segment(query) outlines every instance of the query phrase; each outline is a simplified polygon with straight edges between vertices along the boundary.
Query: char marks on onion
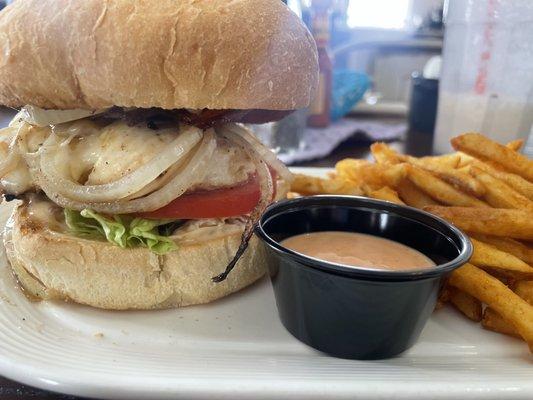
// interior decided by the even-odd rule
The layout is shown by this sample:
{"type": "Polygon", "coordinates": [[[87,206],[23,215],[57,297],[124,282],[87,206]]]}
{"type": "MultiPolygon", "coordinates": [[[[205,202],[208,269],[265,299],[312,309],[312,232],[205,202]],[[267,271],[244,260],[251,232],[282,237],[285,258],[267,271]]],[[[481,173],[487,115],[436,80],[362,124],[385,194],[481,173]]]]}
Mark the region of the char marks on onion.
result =
{"type": "Polygon", "coordinates": [[[292,175],[270,150],[264,147],[254,135],[243,125],[232,122],[262,122],[280,118],[289,112],[260,110],[231,111],[204,110],[196,113],[185,110],[175,110],[169,111],[157,109],[131,110],[114,108],[96,113],[88,112],[86,120],[70,121],[74,116],[84,114],[77,109],[74,113],[47,113],[43,110],[31,109],[32,115],[16,119],[10,127],[0,131],[0,177],[7,201],[13,196],[40,189],[54,202],[62,207],[78,210],[89,209],[109,215],[146,213],[160,209],[185,193],[203,183],[219,141],[227,141],[235,151],[242,151],[253,164],[253,168],[248,160],[245,175],[255,170],[260,185],[260,199],[250,215],[244,216],[246,222],[239,247],[235,255],[222,273],[211,280],[221,282],[225,280],[245,251],[260,217],[273,198],[274,184],[270,169],[275,170],[277,176],[290,183],[292,175]],[[90,180],[90,174],[85,173],[86,168],[94,171],[96,161],[91,158],[80,166],[72,167],[73,146],[97,135],[106,127],[117,123],[145,130],[148,135],[164,135],[171,131],[170,139],[149,159],[110,179],[90,180]],[[15,172],[20,163],[24,164],[28,175],[34,183],[8,191],[9,177],[15,172]],[[33,118],[42,126],[48,117],[58,124],[49,128],[30,125],[26,120],[33,118]]]}
{"type": "Polygon", "coordinates": [[[246,250],[260,217],[273,198],[274,190],[274,184],[268,166],[254,146],[246,139],[247,132],[242,129],[235,130],[229,129],[229,125],[224,125],[217,129],[217,133],[227,138],[228,140],[241,147],[249,154],[256,167],[256,172],[259,178],[260,190],[260,200],[252,212],[247,218],[245,226],[237,252],[221,274],[212,278],[213,282],[218,283],[224,281],[233,269],[246,250]]]}

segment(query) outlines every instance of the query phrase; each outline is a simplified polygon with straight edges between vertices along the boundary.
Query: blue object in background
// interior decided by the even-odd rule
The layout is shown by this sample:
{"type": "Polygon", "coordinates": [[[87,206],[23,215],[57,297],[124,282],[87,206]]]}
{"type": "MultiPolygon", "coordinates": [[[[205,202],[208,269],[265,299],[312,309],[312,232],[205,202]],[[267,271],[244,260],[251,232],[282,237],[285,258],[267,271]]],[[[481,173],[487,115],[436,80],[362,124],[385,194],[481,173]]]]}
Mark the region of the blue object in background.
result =
{"type": "Polygon", "coordinates": [[[334,70],[333,75],[333,83],[330,116],[333,121],[337,120],[348,114],[353,107],[360,101],[370,85],[370,80],[368,75],[364,73],[344,69],[340,70],[334,70]]]}

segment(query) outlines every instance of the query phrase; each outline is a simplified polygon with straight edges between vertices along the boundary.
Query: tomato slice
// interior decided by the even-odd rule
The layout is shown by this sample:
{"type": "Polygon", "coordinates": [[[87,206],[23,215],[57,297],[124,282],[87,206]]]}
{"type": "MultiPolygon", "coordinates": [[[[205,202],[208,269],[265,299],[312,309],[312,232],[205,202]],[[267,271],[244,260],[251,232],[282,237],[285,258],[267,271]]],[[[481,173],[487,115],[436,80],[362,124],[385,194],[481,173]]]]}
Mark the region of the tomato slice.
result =
{"type": "Polygon", "coordinates": [[[154,211],[139,214],[139,216],[149,219],[193,219],[212,218],[233,217],[251,213],[258,203],[261,195],[259,181],[258,177],[254,173],[247,182],[235,187],[218,189],[207,191],[200,191],[186,194],[174,200],[163,208],[154,211]]]}

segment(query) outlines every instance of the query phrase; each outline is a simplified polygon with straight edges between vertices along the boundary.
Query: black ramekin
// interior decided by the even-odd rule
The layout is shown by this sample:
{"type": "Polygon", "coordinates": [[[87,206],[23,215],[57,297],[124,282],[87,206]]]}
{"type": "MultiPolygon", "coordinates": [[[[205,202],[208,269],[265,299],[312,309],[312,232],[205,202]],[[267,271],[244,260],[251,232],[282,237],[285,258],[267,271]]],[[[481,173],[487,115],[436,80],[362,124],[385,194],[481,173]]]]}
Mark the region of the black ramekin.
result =
{"type": "Polygon", "coordinates": [[[390,358],[403,352],[414,344],[435,306],[439,290],[445,276],[468,261],[472,252],[472,246],[465,234],[444,220],[420,210],[383,201],[353,196],[312,196],[280,202],[269,207],[260,220],[256,232],[266,250],[268,266],[275,294],[280,319],[290,333],[309,346],[334,356],[353,359],[377,359],[390,358]],[[418,250],[430,258],[438,265],[434,268],[421,270],[393,271],[348,267],[311,258],[285,248],[279,243],[286,238],[299,234],[319,231],[346,231],[370,234],[396,241],[418,250]]]}

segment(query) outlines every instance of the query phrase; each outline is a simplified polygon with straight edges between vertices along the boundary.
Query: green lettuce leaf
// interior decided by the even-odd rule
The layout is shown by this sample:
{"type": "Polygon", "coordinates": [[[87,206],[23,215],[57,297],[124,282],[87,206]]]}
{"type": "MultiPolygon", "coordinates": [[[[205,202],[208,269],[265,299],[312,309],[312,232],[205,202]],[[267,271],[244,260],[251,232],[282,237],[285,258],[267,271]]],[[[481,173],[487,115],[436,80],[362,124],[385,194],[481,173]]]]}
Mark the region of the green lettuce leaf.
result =
{"type": "MultiPolygon", "coordinates": [[[[65,209],[64,211],[66,223],[71,233],[81,237],[92,239],[104,239],[122,248],[146,247],[155,253],[161,255],[177,249],[175,242],[168,237],[160,234],[159,227],[163,227],[173,225],[173,221],[165,220],[151,220],[117,215],[110,217],[104,216],[89,209],[85,209],[80,212],[75,210],[65,209]]],[[[162,229],[169,236],[171,233],[169,229],[162,229]]]]}

